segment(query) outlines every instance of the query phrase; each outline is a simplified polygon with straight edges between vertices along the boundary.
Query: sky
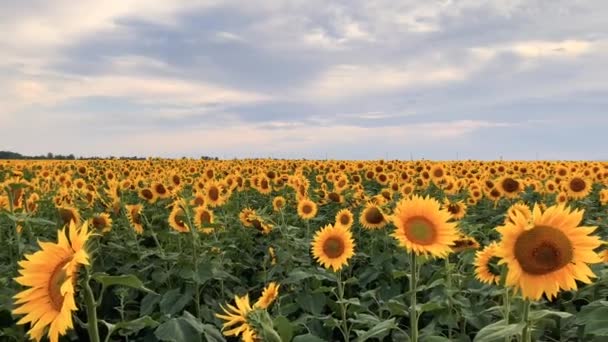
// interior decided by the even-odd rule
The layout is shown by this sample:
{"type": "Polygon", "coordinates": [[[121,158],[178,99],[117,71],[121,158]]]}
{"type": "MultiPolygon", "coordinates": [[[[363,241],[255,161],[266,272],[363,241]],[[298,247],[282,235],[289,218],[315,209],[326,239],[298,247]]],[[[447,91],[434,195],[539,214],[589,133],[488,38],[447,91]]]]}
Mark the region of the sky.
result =
{"type": "Polygon", "coordinates": [[[608,1],[600,0],[460,0],[244,1],[58,0],[0,1],[0,149],[31,155],[51,153],[81,156],[131,156],[184,157],[215,156],[224,158],[391,159],[608,159],[608,1]]]}

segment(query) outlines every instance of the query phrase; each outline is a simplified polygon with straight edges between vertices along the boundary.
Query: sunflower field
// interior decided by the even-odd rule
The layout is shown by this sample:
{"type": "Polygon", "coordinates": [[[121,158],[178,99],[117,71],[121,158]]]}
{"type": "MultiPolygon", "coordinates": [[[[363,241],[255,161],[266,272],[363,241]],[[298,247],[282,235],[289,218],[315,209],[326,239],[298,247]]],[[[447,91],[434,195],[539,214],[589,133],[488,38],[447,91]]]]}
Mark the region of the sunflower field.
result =
{"type": "Polygon", "coordinates": [[[306,342],[329,341],[524,341],[608,341],[608,162],[515,161],[359,161],[241,160],[219,161],[150,159],[146,160],[0,161],[0,341],[283,341],[306,342]]]}

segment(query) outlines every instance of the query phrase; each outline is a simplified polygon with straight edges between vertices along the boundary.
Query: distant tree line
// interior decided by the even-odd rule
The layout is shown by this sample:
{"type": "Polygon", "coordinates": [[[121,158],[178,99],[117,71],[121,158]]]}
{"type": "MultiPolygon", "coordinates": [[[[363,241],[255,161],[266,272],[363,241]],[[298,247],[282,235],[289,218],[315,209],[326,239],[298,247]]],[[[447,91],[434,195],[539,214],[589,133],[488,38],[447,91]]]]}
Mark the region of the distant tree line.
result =
{"type": "MultiPolygon", "coordinates": [[[[7,159],[30,160],[92,160],[109,159],[132,160],[146,160],[146,157],[129,156],[113,157],[115,156],[105,157],[99,157],[95,156],[89,157],[77,157],[73,154],[65,155],[58,154],[54,154],[50,152],[45,155],[33,156],[26,156],[19,153],[8,151],[0,151],[0,160],[7,159]]],[[[200,159],[203,160],[219,160],[218,157],[201,156],[200,159]]]]}

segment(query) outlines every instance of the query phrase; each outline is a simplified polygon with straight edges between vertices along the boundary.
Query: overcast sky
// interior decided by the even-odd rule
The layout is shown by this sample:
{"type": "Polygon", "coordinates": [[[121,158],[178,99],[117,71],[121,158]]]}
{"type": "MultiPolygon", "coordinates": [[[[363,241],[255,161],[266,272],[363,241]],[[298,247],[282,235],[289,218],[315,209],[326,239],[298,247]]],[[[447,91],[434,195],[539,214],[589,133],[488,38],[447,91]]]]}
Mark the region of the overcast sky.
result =
{"type": "Polygon", "coordinates": [[[342,159],[410,158],[443,159],[536,159],[608,159],[608,0],[402,1],[389,0],[323,1],[274,1],[26,0],[0,2],[0,150],[11,150],[24,154],[69,153],[88,156],[130,155],[176,157],[184,156],[325,158],[342,159]]]}

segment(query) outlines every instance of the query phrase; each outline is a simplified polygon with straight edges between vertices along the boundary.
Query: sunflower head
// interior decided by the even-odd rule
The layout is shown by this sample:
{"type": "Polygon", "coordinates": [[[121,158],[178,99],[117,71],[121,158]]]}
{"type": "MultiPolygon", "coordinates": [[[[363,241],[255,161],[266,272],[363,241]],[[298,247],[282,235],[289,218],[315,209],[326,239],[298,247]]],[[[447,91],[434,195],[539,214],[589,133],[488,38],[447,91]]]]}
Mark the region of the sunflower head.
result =
{"type": "Polygon", "coordinates": [[[275,196],[272,202],[273,208],[274,211],[278,211],[282,210],[285,206],[286,205],[286,201],[284,197],[282,196],[275,196]]]}
{"type": "Polygon", "coordinates": [[[454,241],[454,245],[452,247],[452,251],[455,253],[461,252],[467,250],[475,250],[479,248],[480,246],[476,239],[472,237],[468,236],[461,236],[461,237],[454,241]]]}
{"type": "Polygon", "coordinates": [[[501,274],[498,263],[501,259],[497,256],[499,245],[497,242],[493,242],[482,250],[476,252],[474,264],[475,268],[475,275],[477,279],[484,283],[491,284],[499,284],[501,274]]]}
{"type": "Polygon", "coordinates": [[[532,211],[530,209],[526,204],[522,202],[520,202],[513,204],[507,211],[506,217],[505,218],[505,222],[511,221],[512,222],[517,214],[521,216],[525,217],[528,219],[530,219],[532,215],[532,211]]]}
{"type": "Polygon", "coordinates": [[[299,217],[305,220],[309,220],[315,217],[318,209],[317,204],[308,198],[304,198],[298,201],[297,209],[297,212],[299,217]]]}
{"type": "Polygon", "coordinates": [[[170,227],[177,231],[183,233],[191,231],[187,220],[186,214],[183,208],[179,205],[174,204],[168,219],[170,227]]]}
{"type": "Polygon", "coordinates": [[[111,219],[109,214],[105,213],[101,213],[99,214],[95,214],[90,220],[90,225],[98,231],[105,233],[109,232],[112,228],[112,219],[111,219]]]}
{"type": "Polygon", "coordinates": [[[255,308],[267,309],[277,298],[279,294],[279,289],[280,285],[275,282],[270,282],[264,289],[261,296],[254,305],[254,309],[255,308]]]}
{"type": "Polygon", "coordinates": [[[140,204],[136,204],[132,205],[125,205],[126,213],[128,220],[137,234],[143,234],[143,224],[141,214],[144,207],[140,204]]]}
{"type": "Polygon", "coordinates": [[[344,266],[348,264],[348,260],[354,255],[354,246],[355,246],[352,234],[347,228],[340,226],[325,225],[321,230],[317,231],[313,239],[312,246],[312,253],[315,259],[324,267],[329,269],[330,268],[337,272],[341,270],[344,266]]]}
{"type": "Polygon", "coordinates": [[[600,257],[593,250],[602,244],[598,237],[590,235],[596,228],[579,226],[583,216],[583,210],[571,210],[562,205],[556,205],[543,210],[536,204],[530,218],[516,212],[511,221],[497,229],[502,236],[502,240],[498,255],[508,267],[506,285],[515,287],[521,290],[523,296],[536,301],[544,294],[549,298],[555,297],[560,290],[572,290],[577,289],[576,280],[588,284],[594,275],[588,265],[600,262],[600,257]]]}
{"type": "Polygon", "coordinates": [[[393,222],[396,228],[392,235],[398,241],[399,245],[411,252],[418,254],[429,254],[436,257],[444,257],[452,252],[452,247],[459,236],[454,222],[449,222],[451,215],[447,210],[441,208],[440,203],[436,200],[429,197],[425,198],[418,196],[414,196],[410,199],[403,199],[398,203],[393,216],[393,222]]]}
{"type": "Polygon", "coordinates": [[[352,227],[354,219],[352,212],[348,209],[342,209],[336,214],[335,219],[335,225],[345,226],[348,230],[352,227]]]}
{"type": "Polygon", "coordinates": [[[370,201],[365,206],[361,212],[359,217],[359,221],[362,227],[366,229],[380,229],[387,225],[389,221],[389,219],[380,206],[370,201]]]}
{"type": "Polygon", "coordinates": [[[240,297],[235,295],[235,306],[229,304],[227,305],[228,309],[221,307],[224,313],[225,314],[216,314],[215,316],[225,321],[222,328],[223,335],[228,336],[237,336],[241,335],[242,341],[249,341],[253,342],[257,339],[255,330],[248,322],[248,315],[254,310],[251,306],[248,294],[240,297]]]}
{"type": "Polygon", "coordinates": [[[41,249],[37,252],[25,256],[25,260],[19,262],[20,275],[14,279],[19,284],[28,288],[14,296],[15,304],[14,315],[25,315],[16,323],[20,325],[29,324],[30,328],[28,332],[31,339],[39,341],[46,334],[51,341],[58,341],[59,337],[73,327],[72,315],[77,309],[75,301],[76,283],[81,265],[89,265],[89,255],[86,248],[87,242],[92,234],[89,232],[87,222],[79,228],[72,220],[67,228],[58,231],[58,243],[39,242],[41,249]]]}

